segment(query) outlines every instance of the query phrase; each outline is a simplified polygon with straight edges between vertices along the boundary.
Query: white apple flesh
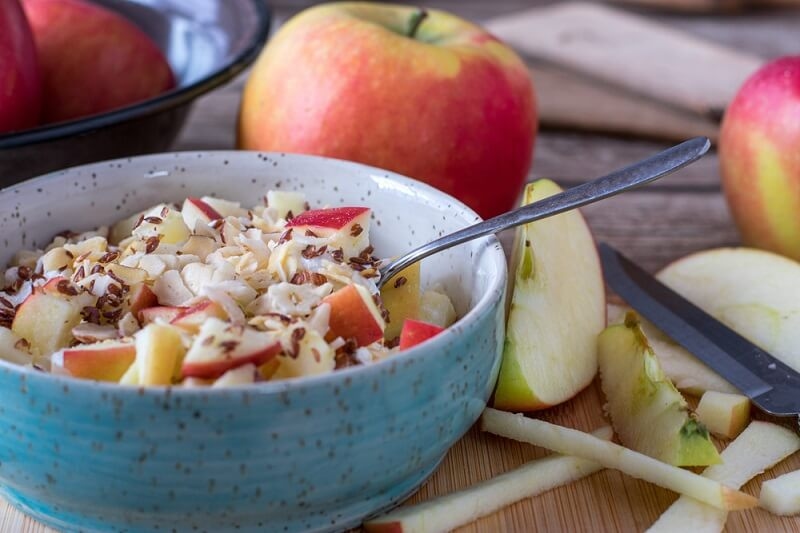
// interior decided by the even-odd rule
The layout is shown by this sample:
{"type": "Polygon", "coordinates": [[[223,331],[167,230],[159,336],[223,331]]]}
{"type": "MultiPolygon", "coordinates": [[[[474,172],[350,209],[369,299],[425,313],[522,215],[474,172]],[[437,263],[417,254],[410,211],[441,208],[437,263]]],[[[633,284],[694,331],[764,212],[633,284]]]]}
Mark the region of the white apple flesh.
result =
{"type": "Polygon", "coordinates": [[[738,394],[731,394],[712,391],[707,391],[702,396],[695,412],[699,421],[705,425],[711,432],[718,436],[730,439],[734,438],[741,433],[750,421],[750,401],[748,397],[738,394]]]}

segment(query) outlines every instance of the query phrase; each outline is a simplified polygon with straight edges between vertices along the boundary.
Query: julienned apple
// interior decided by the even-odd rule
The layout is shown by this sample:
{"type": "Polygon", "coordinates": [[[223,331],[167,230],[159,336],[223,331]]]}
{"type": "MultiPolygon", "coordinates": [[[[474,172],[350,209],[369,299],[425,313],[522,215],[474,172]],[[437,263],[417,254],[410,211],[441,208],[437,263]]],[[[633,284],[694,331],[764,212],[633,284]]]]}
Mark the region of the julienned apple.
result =
{"type": "Polygon", "coordinates": [[[40,74],[34,41],[21,6],[17,0],[0,1],[0,133],[23,129],[35,126],[39,119],[41,104],[40,74]]]}
{"type": "Polygon", "coordinates": [[[725,193],[733,216],[746,244],[769,250],[800,260],[800,141],[800,56],[780,58],[764,66],[746,81],[727,110],[722,124],[719,148],[720,163],[725,193]]]}
{"type": "Polygon", "coordinates": [[[246,85],[239,116],[238,145],[245,149],[308,153],[363,162],[422,180],[461,199],[486,218],[512,208],[531,164],[537,121],[535,98],[528,70],[514,52],[480,27],[443,12],[389,4],[335,3],[310,8],[285,24],[261,54],[246,85]]]}

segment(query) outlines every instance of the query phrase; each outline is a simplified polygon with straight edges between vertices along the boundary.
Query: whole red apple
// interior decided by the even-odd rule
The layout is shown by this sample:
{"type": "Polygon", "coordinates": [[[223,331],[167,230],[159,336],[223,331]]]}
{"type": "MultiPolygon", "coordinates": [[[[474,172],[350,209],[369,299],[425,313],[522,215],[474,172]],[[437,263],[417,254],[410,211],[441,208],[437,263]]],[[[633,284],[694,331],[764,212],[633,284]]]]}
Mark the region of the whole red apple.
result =
{"type": "Polygon", "coordinates": [[[239,117],[238,146],[245,149],[308,153],[357,161],[387,169],[425,181],[461,199],[487,218],[513,207],[531,164],[537,121],[535,99],[528,69],[513,51],[482,28],[441,11],[377,3],[331,3],[306,10],[284,25],[262,52],[245,86],[239,117]]]}
{"type": "Polygon", "coordinates": [[[724,116],[719,143],[719,154],[723,186],[732,215],[746,244],[776,252],[800,260],[800,56],[779,58],[765,65],[750,77],[740,89],[724,116]]]}
{"type": "Polygon", "coordinates": [[[34,126],[38,123],[41,107],[41,82],[38,61],[31,31],[18,0],[0,0],[0,133],[13,131],[34,126]]]}
{"type": "Polygon", "coordinates": [[[56,122],[104,112],[155,96],[173,87],[175,82],[172,71],[161,51],[143,31],[120,15],[94,4],[80,0],[24,0],[23,5],[33,30],[43,75],[43,122],[56,122]]]}

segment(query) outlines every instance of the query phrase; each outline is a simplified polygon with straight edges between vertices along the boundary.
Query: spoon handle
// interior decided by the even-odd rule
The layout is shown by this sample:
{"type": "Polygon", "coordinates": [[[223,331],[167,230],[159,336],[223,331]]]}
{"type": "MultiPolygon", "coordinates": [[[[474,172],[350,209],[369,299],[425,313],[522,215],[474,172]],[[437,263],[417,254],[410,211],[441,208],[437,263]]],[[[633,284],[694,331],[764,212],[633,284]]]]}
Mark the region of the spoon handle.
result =
{"type": "Polygon", "coordinates": [[[484,236],[494,234],[502,230],[538,220],[595,202],[647,183],[669,174],[697,160],[710,149],[710,140],[705,137],[695,137],[638,162],[609,174],[564,191],[558,194],[508,212],[465,228],[418,247],[380,269],[381,277],[378,286],[382,285],[405,267],[438,252],[468,241],[484,236]]]}

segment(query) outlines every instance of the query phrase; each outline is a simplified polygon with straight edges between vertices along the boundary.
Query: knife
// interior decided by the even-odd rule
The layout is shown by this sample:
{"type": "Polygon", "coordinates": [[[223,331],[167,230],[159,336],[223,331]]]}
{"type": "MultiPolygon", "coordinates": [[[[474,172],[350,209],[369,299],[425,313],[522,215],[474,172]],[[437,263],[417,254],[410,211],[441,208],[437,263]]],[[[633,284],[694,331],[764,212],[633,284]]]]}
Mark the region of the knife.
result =
{"type": "Polygon", "coordinates": [[[662,283],[607,244],[601,242],[599,250],[607,284],[633,308],[750,398],[757,407],[769,414],[780,417],[796,417],[796,429],[800,430],[800,373],[757,346],[704,311],[662,283]]]}

